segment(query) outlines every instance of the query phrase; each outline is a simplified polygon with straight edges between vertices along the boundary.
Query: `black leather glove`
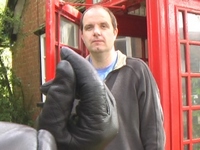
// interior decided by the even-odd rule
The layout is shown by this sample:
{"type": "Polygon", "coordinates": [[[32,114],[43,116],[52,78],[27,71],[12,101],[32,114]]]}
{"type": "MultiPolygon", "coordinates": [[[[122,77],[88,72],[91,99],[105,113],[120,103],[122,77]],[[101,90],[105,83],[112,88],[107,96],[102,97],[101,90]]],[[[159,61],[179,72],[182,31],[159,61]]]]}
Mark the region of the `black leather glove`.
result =
{"type": "Polygon", "coordinates": [[[56,143],[54,138],[51,134],[51,133],[45,130],[40,130],[38,131],[33,128],[29,126],[24,125],[15,123],[5,122],[0,121],[0,150],[57,150],[56,143]]]}
{"type": "Polygon", "coordinates": [[[61,62],[57,65],[56,75],[55,79],[43,85],[42,92],[47,93],[47,97],[41,114],[39,117],[39,129],[43,128],[51,132],[54,136],[56,140],[57,144],[59,150],[100,150],[104,149],[109,142],[114,138],[118,131],[118,122],[116,106],[115,101],[112,95],[105,85],[98,76],[96,72],[89,62],[82,57],[77,54],[72,50],[65,47],[61,49],[61,62]],[[75,95],[79,95],[80,101],[77,107],[77,111],[75,116],[71,116],[71,112],[75,95]]]}

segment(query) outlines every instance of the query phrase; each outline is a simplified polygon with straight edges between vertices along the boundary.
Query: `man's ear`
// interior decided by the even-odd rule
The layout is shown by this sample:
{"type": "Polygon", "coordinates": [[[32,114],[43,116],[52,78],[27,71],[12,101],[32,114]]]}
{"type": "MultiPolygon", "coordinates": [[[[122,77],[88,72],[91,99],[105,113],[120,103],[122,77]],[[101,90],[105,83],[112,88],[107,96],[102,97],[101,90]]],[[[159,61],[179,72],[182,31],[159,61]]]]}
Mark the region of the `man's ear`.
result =
{"type": "Polygon", "coordinates": [[[114,34],[116,38],[118,34],[118,28],[116,28],[115,30],[114,28],[114,34]]]}

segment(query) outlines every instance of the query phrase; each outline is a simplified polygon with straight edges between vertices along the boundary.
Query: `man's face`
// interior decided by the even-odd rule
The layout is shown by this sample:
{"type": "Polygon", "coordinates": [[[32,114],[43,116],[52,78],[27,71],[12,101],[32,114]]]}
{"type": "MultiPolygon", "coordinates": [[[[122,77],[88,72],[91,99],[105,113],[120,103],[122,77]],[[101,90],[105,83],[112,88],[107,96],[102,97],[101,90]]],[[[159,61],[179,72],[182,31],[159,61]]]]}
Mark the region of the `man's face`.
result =
{"type": "Polygon", "coordinates": [[[118,31],[118,30],[113,28],[111,21],[111,19],[108,13],[108,12],[101,8],[97,8],[92,8],[86,12],[86,13],[83,19],[83,26],[82,39],[84,42],[86,46],[89,51],[94,53],[98,52],[110,51],[113,47],[114,49],[114,42],[116,38],[118,31]]]}

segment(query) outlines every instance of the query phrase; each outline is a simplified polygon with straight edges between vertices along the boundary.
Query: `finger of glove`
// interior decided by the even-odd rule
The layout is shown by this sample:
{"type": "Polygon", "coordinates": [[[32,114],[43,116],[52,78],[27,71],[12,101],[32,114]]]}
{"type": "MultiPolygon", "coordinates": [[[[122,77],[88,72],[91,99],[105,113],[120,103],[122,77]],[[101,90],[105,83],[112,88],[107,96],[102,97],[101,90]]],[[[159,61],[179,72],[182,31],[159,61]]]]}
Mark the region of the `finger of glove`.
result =
{"type": "MultiPolygon", "coordinates": [[[[64,47],[62,48],[61,49],[61,59],[63,60],[67,60],[72,66],[75,72],[76,77],[77,79],[77,83],[78,87],[76,88],[80,88],[82,91],[84,87],[89,87],[102,86],[103,84],[103,83],[99,77],[97,73],[88,61],[78,54],[69,48],[68,47],[64,47]]],[[[80,91],[80,94],[85,94],[84,92],[80,91]]]]}
{"type": "Polygon", "coordinates": [[[108,90],[105,85],[99,77],[96,71],[88,61],[79,55],[69,48],[63,47],[61,50],[61,59],[69,61],[73,68],[76,76],[76,85],[78,89],[79,95],[81,99],[77,110],[78,120],[76,125],[72,124],[70,127],[70,130],[73,134],[73,139],[70,146],[72,150],[74,145],[76,149],[86,144],[87,150],[92,149],[97,149],[105,145],[105,143],[109,141],[117,134],[118,128],[118,123],[116,107],[114,98],[110,92],[108,95],[108,90]]]}
{"type": "Polygon", "coordinates": [[[76,76],[77,81],[76,79],[77,86],[76,84],[78,95],[80,96],[81,100],[81,104],[86,106],[79,108],[86,113],[88,112],[88,115],[92,117],[92,116],[96,117],[95,116],[94,114],[99,112],[100,114],[104,116],[103,113],[104,112],[106,117],[109,110],[108,110],[106,101],[106,92],[104,83],[102,82],[97,73],[88,61],[69,48],[64,46],[61,50],[61,59],[69,61],[73,68],[76,76]],[[90,112],[93,111],[92,113],[90,112]]]}
{"type": "Polygon", "coordinates": [[[45,129],[52,133],[55,138],[57,143],[59,146],[69,140],[66,139],[71,139],[71,136],[67,128],[68,119],[69,119],[72,110],[75,92],[75,77],[73,69],[70,64],[66,61],[62,60],[57,66],[55,79],[53,81],[47,93],[45,104],[39,117],[39,129],[45,129]]]}
{"type": "Polygon", "coordinates": [[[53,80],[49,80],[51,81],[46,82],[40,86],[40,91],[43,93],[41,94],[47,95],[47,93],[53,82],[53,80]]]}

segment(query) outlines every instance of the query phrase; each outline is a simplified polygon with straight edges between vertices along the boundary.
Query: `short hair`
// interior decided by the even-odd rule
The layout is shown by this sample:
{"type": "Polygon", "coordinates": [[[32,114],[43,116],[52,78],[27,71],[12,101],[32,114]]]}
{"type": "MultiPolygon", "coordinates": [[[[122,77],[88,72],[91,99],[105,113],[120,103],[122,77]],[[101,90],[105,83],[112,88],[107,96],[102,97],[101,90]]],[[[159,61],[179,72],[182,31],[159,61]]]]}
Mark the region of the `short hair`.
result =
{"type": "Polygon", "coordinates": [[[117,21],[115,16],[111,10],[103,6],[99,5],[94,5],[85,10],[81,18],[80,23],[81,31],[83,31],[83,19],[87,11],[93,8],[101,8],[105,10],[107,13],[108,11],[108,13],[110,17],[113,28],[116,29],[117,27],[117,21]]]}

